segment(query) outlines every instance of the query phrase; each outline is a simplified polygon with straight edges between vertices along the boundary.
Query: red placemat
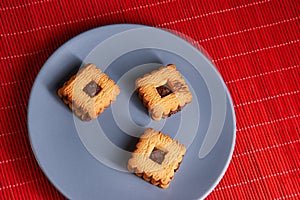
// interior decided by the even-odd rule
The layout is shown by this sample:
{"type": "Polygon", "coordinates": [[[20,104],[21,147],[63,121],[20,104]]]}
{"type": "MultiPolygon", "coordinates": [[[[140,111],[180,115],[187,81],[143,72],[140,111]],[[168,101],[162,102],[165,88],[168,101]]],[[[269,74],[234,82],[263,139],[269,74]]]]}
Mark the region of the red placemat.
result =
{"type": "Polygon", "coordinates": [[[285,1],[270,0],[250,1],[246,0],[232,1],[166,0],[143,0],[139,1],[127,0],[114,1],[52,0],[8,0],[0,2],[1,29],[0,110],[0,199],[60,199],[64,198],[50,183],[40,169],[32,153],[28,137],[26,116],[29,94],[36,75],[50,55],[65,42],[76,35],[92,28],[108,24],[123,23],[135,23],[170,29],[186,34],[204,48],[212,58],[224,79],[231,93],[235,107],[237,122],[237,136],[234,154],[230,165],[223,179],[207,199],[299,199],[300,193],[300,144],[299,124],[300,110],[300,66],[300,1],[285,0],[285,1]]]}

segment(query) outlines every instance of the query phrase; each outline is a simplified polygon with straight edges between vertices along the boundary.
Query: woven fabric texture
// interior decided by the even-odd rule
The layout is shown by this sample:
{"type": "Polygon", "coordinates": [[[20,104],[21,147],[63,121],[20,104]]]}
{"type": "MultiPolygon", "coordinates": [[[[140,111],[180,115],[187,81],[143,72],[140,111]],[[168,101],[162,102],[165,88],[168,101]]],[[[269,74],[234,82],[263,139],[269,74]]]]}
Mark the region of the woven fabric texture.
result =
{"type": "Polygon", "coordinates": [[[155,27],[170,29],[184,34],[196,41],[194,45],[201,45],[210,56],[224,79],[233,99],[237,122],[236,144],[232,160],[224,178],[206,199],[300,199],[300,189],[300,100],[300,1],[294,0],[235,0],[210,1],[188,0],[120,0],[116,1],[106,0],[101,1],[95,0],[1,0],[0,5],[0,16],[1,22],[0,35],[1,39],[0,96],[0,199],[65,199],[48,180],[39,167],[31,150],[27,128],[27,107],[31,88],[38,73],[47,59],[54,51],[71,38],[92,28],[110,24],[126,23],[143,24],[155,27]]]}

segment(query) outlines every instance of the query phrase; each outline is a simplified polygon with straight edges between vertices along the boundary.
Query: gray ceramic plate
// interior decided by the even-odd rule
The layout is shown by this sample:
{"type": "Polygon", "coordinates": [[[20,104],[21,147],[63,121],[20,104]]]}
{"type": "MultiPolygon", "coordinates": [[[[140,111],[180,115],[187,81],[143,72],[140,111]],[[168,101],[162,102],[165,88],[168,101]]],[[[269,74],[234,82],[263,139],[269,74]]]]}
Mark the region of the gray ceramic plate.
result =
{"type": "Polygon", "coordinates": [[[232,102],[227,89],[221,77],[210,61],[198,50],[182,39],[167,31],[146,26],[121,24],[101,27],[86,32],[76,37],[65,44],[52,55],[45,64],[37,77],[31,92],[28,110],[28,126],[32,149],[41,168],[57,189],[70,199],[201,199],[209,194],[222,178],[229,164],[234,147],[235,137],[235,117],[232,102]],[[134,175],[127,172],[126,164],[131,152],[143,131],[149,127],[161,130],[187,147],[187,152],[181,165],[168,189],[163,190],[148,183],[134,175]],[[57,89],[84,64],[93,62],[119,84],[121,92],[116,101],[96,119],[89,122],[81,122],[62,102],[56,94],[57,89]],[[161,66],[170,63],[175,64],[184,77],[193,94],[193,101],[180,112],[165,120],[157,121],[152,121],[134,92],[134,83],[135,79],[161,66]]]}

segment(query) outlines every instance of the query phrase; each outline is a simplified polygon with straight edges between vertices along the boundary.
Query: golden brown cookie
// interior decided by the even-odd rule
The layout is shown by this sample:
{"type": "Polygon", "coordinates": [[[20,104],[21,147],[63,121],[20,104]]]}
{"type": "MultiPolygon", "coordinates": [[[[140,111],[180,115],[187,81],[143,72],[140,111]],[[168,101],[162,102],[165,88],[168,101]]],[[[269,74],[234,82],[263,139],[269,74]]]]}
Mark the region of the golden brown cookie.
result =
{"type": "Polygon", "coordinates": [[[181,110],[184,106],[192,101],[192,95],[185,81],[178,70],[176,70],[176,66],[171,64],[154,71],[149,74],[143,75],[145,76],[136,80],[136,86],[139,96],[142,100],[144,105],[148,108],[149,113],[154,120],[159,120],[162,118],[166,118],[173,114],[181,110]]]}
{"type": "Polygon", "coordinates": [[[93,64],[88,64],[83,68],[75,75],[70,78],[57,92],[59,97],[63,99],[64,103],[68,105],[75,114],[84,121],[88,121],[96,118],[99,114],[103,112],[105,108],[109,106],[111,102],[116,100],[116,96],[120,93],[120,90],[113,80],[109,78],[109,77],[93,64]]]}
{"type": "Polygon", "coordinates": [[[186,151],[186,148],[181,144],[159,131],[149,128],[144,132],[136,146],[138,148],[132,153],[132,157],[128,161],[128,170],[133,173],[154,185],[156,185],[162,188],[167,188],[174,176],[174,174],[178,169],[181,162],[186,151]]]}

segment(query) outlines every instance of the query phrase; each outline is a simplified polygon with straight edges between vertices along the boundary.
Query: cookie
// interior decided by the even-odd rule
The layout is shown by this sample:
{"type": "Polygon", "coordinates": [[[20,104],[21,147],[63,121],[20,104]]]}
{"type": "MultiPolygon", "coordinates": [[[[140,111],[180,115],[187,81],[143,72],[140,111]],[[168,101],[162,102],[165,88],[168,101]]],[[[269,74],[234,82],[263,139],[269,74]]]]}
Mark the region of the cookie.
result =
{"type": "Polygon", "coordinates": [[[128,161],[128,170],[133,173],[154,185],[156,185],[162,188],[167,188],[174,177],[175,172],[177,171],[181,162],[186,151],[186,148],[181,144],[159,131],[150,128],[146,129],[136,146],[136,150],[132,153],[132,157],[128,161]]]}
{"type": "Polygon", "coordinates": [[[109,106],[112,101],[115,101],[117,96],[120,92],[119,88],[112,79],[109,78],[109,77],[93,64],[88,64],[77,73],[77,74],[73,76],[58,90],[57,94],[81,120],[88,121],[95,118],[104,111],[105,108],[109,106]]]}
{"type": "Polygon", "coordinates": [[[162,118],[166,118],[182,110],[184,106],[192,101],[192,95],[185,81],[182,77],[179,71],[177,70],[175,65],[171,64],[166,66],[147,74],[143,77],[136,80],[136,90],[139,94],[139,98],[143,101],[143,103],[147,108],[151,116],[155,120],[159,120],[162,118]]]}

